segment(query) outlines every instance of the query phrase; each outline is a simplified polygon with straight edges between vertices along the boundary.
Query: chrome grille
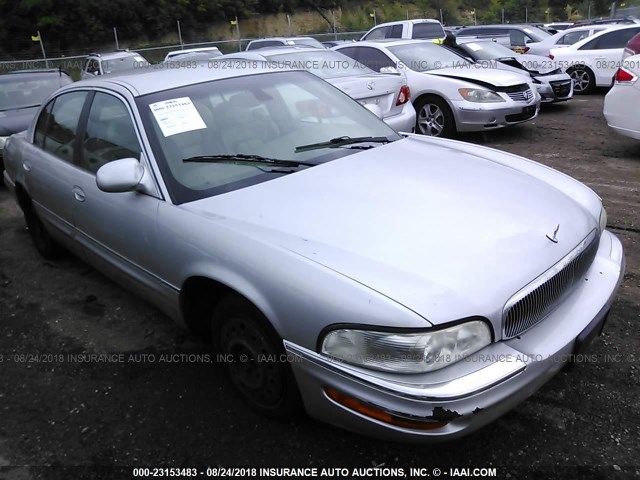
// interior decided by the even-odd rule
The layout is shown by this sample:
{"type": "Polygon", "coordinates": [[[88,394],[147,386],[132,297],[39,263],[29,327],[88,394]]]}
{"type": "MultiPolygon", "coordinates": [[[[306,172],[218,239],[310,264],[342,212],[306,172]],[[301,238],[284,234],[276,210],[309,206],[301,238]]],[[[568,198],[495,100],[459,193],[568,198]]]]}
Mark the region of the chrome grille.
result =
{"type": "Polygon", "coordinates": [[[529,88],[525,90],[520,92],[508,92],[506,93],[512,100],[517,101],[523,101],[527,102],[531,100],[534,96],[532,90],[529,88]]]}
{"type": "Polygon", "coordinates": [[[559,302],[584,275],[593,261],[598,247],[598,236],[595,229],[571,252],[553,267],[533,282],[514,295],[507,303],[503,311],[503,339],[512,338],[533,327],[549,315],[559,302]]]}

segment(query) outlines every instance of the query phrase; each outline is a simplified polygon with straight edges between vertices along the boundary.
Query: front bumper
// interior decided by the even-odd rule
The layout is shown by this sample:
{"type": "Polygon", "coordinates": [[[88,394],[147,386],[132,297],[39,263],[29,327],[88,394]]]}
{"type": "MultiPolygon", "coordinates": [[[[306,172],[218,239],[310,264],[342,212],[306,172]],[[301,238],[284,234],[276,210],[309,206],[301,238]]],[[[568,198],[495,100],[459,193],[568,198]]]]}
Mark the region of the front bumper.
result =
{"type": "Polygon", "coordinates": [[[288,341],[284,342],[306,409],[311,416],[346,429],[387,440],[422,442],[449,440],[467,434],[496,419],[531,395],[556,374],[570,359],[579,338],[582,345],[601,330],[625,271],[622,245],[614,235],[606,230],[601,237],[596,257],[585,276],[589,281],[581,282],[545,320],[518,337],[505,341],[496,342],[470,357],[440,370],[426,374],[404,375],[372,371],[335,361],[288,341]],[[331,398],[327,388],[379,411],[389,412],[396,417],[415,421],[442,422],[441,426],[427,430],[402,426],[390,423],[352,408],[331,398]]]}
{"type": "Polygon", "coordinates": [[[540,101],[536,100],[529,103],[509,101],[504,103],[475,104],[467,101],[453,101],[453,112],[456,119],[457,132],[470,132],[491,130],[521,123],[535,119],[539,112],[540,101]]]}
{"type": "Polygon", "coordinates": [[[407,101],[403,107],[401,113],[392,116],[384,117],[383,121],[397,132],[413,133],[415,131],[416,121],[416,112],[411,101],[407,101]]]}
{"type": "Polygon", "coordinates": [[[541,83],[535,83],[538,93],[540,94],[542,103],[552,103],[569,100],[573,97],[573,81],[567,74],[563,73],[562,74],[552,75],[544,75],[536,76],[535,79],[541,83]]]}

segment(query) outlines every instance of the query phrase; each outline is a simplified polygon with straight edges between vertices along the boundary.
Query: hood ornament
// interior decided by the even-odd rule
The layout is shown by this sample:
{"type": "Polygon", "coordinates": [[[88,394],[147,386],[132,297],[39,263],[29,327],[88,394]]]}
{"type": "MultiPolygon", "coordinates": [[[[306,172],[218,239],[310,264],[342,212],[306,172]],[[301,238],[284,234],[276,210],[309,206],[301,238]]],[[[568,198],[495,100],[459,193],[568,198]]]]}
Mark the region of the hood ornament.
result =
{"type": "Polygon", "coordinates": [[[375,87],[375,82],[373,81],[371,81],[366,84],[366,85],[369,90],[373,90],[375,87]]]}
{"type": "Polygon", "coordinates": [[[546,238],[550,240],[550,241],[554,243],[558,243],[557,234],[559,230],[560,226],[558,223],[553,233],[553,236],[546,235],[546,238]]]}

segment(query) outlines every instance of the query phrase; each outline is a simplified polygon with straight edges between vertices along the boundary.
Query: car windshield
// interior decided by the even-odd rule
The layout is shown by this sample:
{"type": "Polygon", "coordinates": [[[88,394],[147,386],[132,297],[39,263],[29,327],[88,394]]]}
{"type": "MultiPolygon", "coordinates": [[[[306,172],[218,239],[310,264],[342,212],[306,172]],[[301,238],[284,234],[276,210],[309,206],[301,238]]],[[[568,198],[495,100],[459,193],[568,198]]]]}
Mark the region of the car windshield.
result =
{"type": "Polygon", "coordinates": [[[401,138],[392,129],[345,94],[307,71],[272,72],[229,78],[176,88],[139,97],[137,103],[159,167],[174,202],[181,203],[224,193],[290,174],[329,161],[401,138]]]}
{"type": "Polygon", "coordinates": [[[459,55],[445,48],[429,42],[412,43],[389,47],[389,50],[408,68],[415,71],[421,72],[443,68],[453,67],[468,66],[472,64],[470,62],[459,55]]]}
{"type": "Polygon", "coordinates": [[[514,57],[517,54],[512,50],[496,42],[490,41],[486,41],[484,42],[472,42],[459,44],[461,48],[465,50],[478,60],[490,60],[498,58],[514,57]]]}
{"type": "Polygon", "coordinates": [[[102,63],[102,69],[105,74],[129,70],[150,65],[141,55],[131,55],[105,60],[102,63]]]}
{"type": "Polygon", "coordinates": [[[306,70],[322,78],[327,79],[376,73],[371,69],[336,51],[318,49],[317,51],[292,52],[281,54],[268,55],[266,58],[275,63],[279,68],[299,69],[306,70]]]}
{"type": "Polygon", "coordinates": [[[0,111],[12,110],[39,106],[49,95],[59,88],[72,82],[72,81],[65,73],[53,72],[49,74],[9,74],[0,76],[0,111]]]}

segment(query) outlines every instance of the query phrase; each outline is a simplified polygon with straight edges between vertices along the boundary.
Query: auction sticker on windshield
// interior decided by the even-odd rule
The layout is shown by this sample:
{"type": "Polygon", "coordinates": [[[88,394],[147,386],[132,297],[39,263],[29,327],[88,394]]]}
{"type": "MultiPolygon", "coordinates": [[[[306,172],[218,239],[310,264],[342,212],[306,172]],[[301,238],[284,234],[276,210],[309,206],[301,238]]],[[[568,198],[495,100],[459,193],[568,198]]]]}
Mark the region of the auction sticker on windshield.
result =
{"type": "Polygon", "coordinates": [[[167,137],[177,134],[207,128],[205,123],[189,97],[181,97],[151,104],[150,105],[151,110],[164,136],[167,137]]]}

